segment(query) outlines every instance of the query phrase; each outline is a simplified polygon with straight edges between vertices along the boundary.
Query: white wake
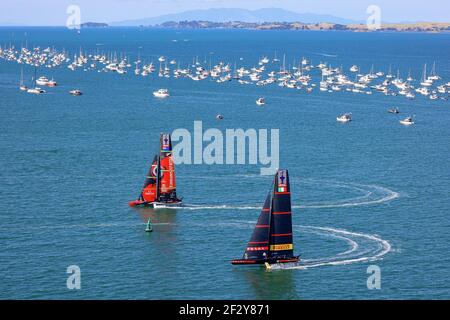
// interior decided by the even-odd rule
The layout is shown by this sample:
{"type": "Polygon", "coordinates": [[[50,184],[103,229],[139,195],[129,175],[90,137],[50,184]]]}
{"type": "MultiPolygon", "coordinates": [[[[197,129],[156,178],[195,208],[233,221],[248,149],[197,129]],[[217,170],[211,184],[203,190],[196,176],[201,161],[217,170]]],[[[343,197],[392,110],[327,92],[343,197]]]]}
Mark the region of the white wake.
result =
{"type": "Polygon", "coordinates": [[[303,226],[296,225],[292,228],[299,232],[304,232],[314,233],[323,236],[333,237],[345,241],[351,247],[347,250],[330,257],[307,259],[302,259],[298,266],[285,267],[276,265],[273,266],[272,270],[283,269],[306,269],[325,266],[333,266],[375,261],[383,259],[384,256],[392,250],[392,247],[389,242],[375,235],[355,232],[340,229],[325,227],[303,226]]]}
{"type": "MultiPolygon", "coordinates": [[[[330,201],[317,202],[295,205],[295,199],[293,199],[293,209],[317,209],[328,208],[351,207],[379,204],[392,201],[400,197],[399,193],[385,187],[376,185],[368,185],[352,183],[346,183],[326,182],[320,182],[320,184],[340,188],[352,189],[355,191],[362,193],[362,195],[357,197],[330,201]]],[[[183,206],[177,207],[177,209],[192,210],[205,210],[209,209],[220,210],[257,210],[261,209],[261,205],[256,204],[234,205],[223,204],[219,205],[197,204],[187,204],[183,206]]],[[[309,182],[319,183],[319,181],[313,180],[303,180],[309,182]]]]}

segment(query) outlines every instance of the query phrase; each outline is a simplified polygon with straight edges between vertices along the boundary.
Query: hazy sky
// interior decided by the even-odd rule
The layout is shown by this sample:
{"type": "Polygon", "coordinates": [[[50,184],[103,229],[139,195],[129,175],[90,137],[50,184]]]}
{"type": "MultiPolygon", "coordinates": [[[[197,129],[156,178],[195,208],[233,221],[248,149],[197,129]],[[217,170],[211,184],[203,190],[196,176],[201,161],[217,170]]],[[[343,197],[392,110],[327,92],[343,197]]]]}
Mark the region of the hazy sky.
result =
{"type": "Polygon", "coordinates": [[[256,9],[270,7],[276,7],[302,13],[311,13],[330,14],[340,17],[358,20],[366,20],[367,16],[366,11],[367,7],[372,4],[378,5],[382,11],[382,20],[389,22],[418,21],[430,21],[449,22],[450,10],[450,1],[446,0],[277,0],[166,0],[1,0],[0,9],[0,25],[10,24],[33,25],[64,25],[67,18],[66,9],[71,4],[80,5],[82,22],[92,21],[99,22],[111,22],[139,18],[150,17],[196,9],[221,8],[235,8],[256,9]]]}

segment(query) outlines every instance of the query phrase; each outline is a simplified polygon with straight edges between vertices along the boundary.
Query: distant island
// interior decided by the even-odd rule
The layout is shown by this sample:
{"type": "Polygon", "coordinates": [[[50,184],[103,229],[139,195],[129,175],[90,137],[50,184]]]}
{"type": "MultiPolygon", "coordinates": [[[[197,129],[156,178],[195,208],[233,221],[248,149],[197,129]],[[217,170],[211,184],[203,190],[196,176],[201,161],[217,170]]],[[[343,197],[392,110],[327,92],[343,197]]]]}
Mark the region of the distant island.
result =
{"type": "MultiPolygon", "coordinates": [[[[203,20],[185,20],[183,21],[167,21],[159,24],[143,25],[139,25],[141,27],[175,29],[240,29],[263,30],[301,30],[324,31],[340,31],[363,32],[377,31],[406,32],[450,32],[450,23],[427,22],[407,23],[383,23],[380,28],[376,30],[372,30],[368,29],[367,25],[363,23],[355,23],[345,24],[324,22],[318,23],[290,22],[254,22],[236,21],[218,22],[203,20]]],[[[80,25],[83,28],[105,28],[111,26],[107,23],[87,22],[80,25]]]]}
{"type": "Polygon", "coordinates": [[[212,21],[225,23],[229,21],[236,21],[252,23],[273,22],[281,21],[286,22],[293,22],[300,21],[307,24],[325,22],[340,24],[345,24],[362,23],[365,21],[344,18],[326,14],[308,13],[300,13],[278,8],[265,8],[254,10],[250,10],[239,8],[211,8],[200,10],[192,10],[152,17],[147,17],[138,19],[122,21],[110,22],[109,25],[114,26],[150,26],[159,25],[168,21],[212,21]]]}
{"type": "MultiPolygon", "coordinates": [[[[183,29],[242,29],[265,30],[305,30],[324,31],[331,30],[342,31],[365,32],[373,31],[368,29],[367,25],[362,23],[352,24],[322,23],[283,22],[264,22],[260,23],[252,22],[233,21],[225,22],[217,22],[198,20],[193,21],[169,21],[148,27],[183,29]]],[[[420,23],[390,23],[382,24],[380,28],[375,31],[412,32],[450,32],[450,23],[418,22],[420,23]]]]}
{"type": "MultiPolygon", "coordinates": [[[[192,10],[158,16],[122,21],[110,22],[109,25],[116,27],[129,27],[133,26],[186,29],[210,29],[214,28],[233,29],[278,30],[334,30],[360,32],[365,32],[369,31],[366,25],[365,17],[352,19],[334,16],[329,14],[320,14],[309,12],[301,13],[273,7],[253,10],[238,8],[216,8],[192,10]]],[[[415,32],[446,32],[450,31],[450,23],[422,22],[413,21],[406,23],[391,23],[394,21],[387,21],[382,24],[380,31],[415,32]]]]}
{"type": "Polygon", "coordinates": [[[90,22],[85,22],[87,23],[83,23],[79,26],[82,28],[92,28],[106,27],[110,26],[106,23],[90,22]]]}

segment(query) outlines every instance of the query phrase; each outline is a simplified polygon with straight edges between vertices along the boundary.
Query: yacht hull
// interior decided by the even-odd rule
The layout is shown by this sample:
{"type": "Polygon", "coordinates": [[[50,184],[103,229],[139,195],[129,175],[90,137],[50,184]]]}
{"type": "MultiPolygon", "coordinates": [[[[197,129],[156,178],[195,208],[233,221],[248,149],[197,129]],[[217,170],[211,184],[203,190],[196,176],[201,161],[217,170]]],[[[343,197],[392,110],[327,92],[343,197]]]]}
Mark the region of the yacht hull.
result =
{"type": "Polygon", "coordinates": [[[129,202],[129,206],[132,207],[140,207],[153,208],[157,209],[158,208],[172,208],[179,207],[182,205],[182,201],[166,202],[147,202],[143,201],[138,200],[129,202]]]}
{"type": "Polygon", "coordinates": [[[299,263],[300,259],[299,257],[292,257],[294,258],[284,259],[263,259],[259,260],[255,259],[239,259],[233,260],[230,262],[234,265],[265,265],[267,269],[267,265],[276,265],[280,264],[281,265],[288,264],[299,263]]]}
{"type": "Polygon", "coordinates": [[[302,267],[300,261],[293,262],[277,263],[272,264],[268,263],[265,263],[265,266],[266,270],[280,270],[294,268],[302,267]]]}

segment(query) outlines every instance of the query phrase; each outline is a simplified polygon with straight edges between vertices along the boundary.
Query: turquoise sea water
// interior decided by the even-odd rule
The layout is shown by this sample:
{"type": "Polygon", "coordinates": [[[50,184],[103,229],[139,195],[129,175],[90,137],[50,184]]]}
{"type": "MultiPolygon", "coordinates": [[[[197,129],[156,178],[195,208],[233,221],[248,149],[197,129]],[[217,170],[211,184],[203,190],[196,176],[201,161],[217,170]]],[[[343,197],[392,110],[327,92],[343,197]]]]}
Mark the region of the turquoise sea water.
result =
{"type": "MultiPolygon", "coordinates": [[[[450,103],[442,100],[432,101],[419,96],[415,101],[375,94],[370,96],[347,93],[306,93],[275,86],[262,87],[184,79],[142,78],[131,73],[123,75],[79,71],[73,72],[65,68],[39,70],[39,75],[53,76],[61,85],[40,96],[24,94],[17,89],[21,66],[0,59],[0,298],[51,299],[121,298],[168,299],[450,299],[449,271],[450,211],[450,103]],[[159,133],[181,128],[192,130],[194,120],[203,120],[203,128],[280,128],[281,166],[290,170],[294,210],[295,249],[309,266],[306,270],[287,270],[270,272],[257,268],[234,267],[228,261],[241,257],[272,179],[259,175],[260,166],[244,165],[225,166],[181,165],[177,167],[177,189],[189,208],[173,210],[129,209],[127,202],[136,198],[153,154],[158,151],[159,133]],[[381,267],[381,290],[368,290],[366,269],[371,263],[381,267]],[[81,270],[81,290],[66,289],[68,265],[78,265],[81,270]],[[400,118],[385,112],[391,106],[399,107],[403,116],[415,115],[416,125],[408,128],[399,125],[400,118]],[[171,98],[161,101],[152,98],[152,90],[169,87],[171,98]],[[352,111],[354,121],[347,125],[336,123],[336,115],[352,111]],[[79,87],[85,95],[73,98],[66,91],[79,87]],[[154,223],[154,233],[143,232],[149,216],[154,223]],[[268,103],[263,108],[255,106],[255,98],[265,96],[268,103]],[[220,112],[226,118],[219,123],[215,117],[220,112]]],[[[450,35],[446,34],[316,32],[204,30],[187,31],[122,29],[82,30],[81,34],[58,28],[0,28],[0,44],[20,46],[27,38],[29,46],[53,47],[73,53],[97,50],[123,52],[135,60],[139,46],[142,59],[149,61],[163,55],[189,65],[196,57],[253,67],[261,56],[286,53],[288,63],[305,55],[317,65],[321,60],[346,69],[357,63],[366,74],[373,63],[376,70],[400,69],[404,78],[410,67],[415,78],[419,78],[424,64],[436,61],[438,73],[448,82],[450,78],[450,35]]],[[[33,69],[25,66],[25,79],[31,79],[33,69]]]]}

